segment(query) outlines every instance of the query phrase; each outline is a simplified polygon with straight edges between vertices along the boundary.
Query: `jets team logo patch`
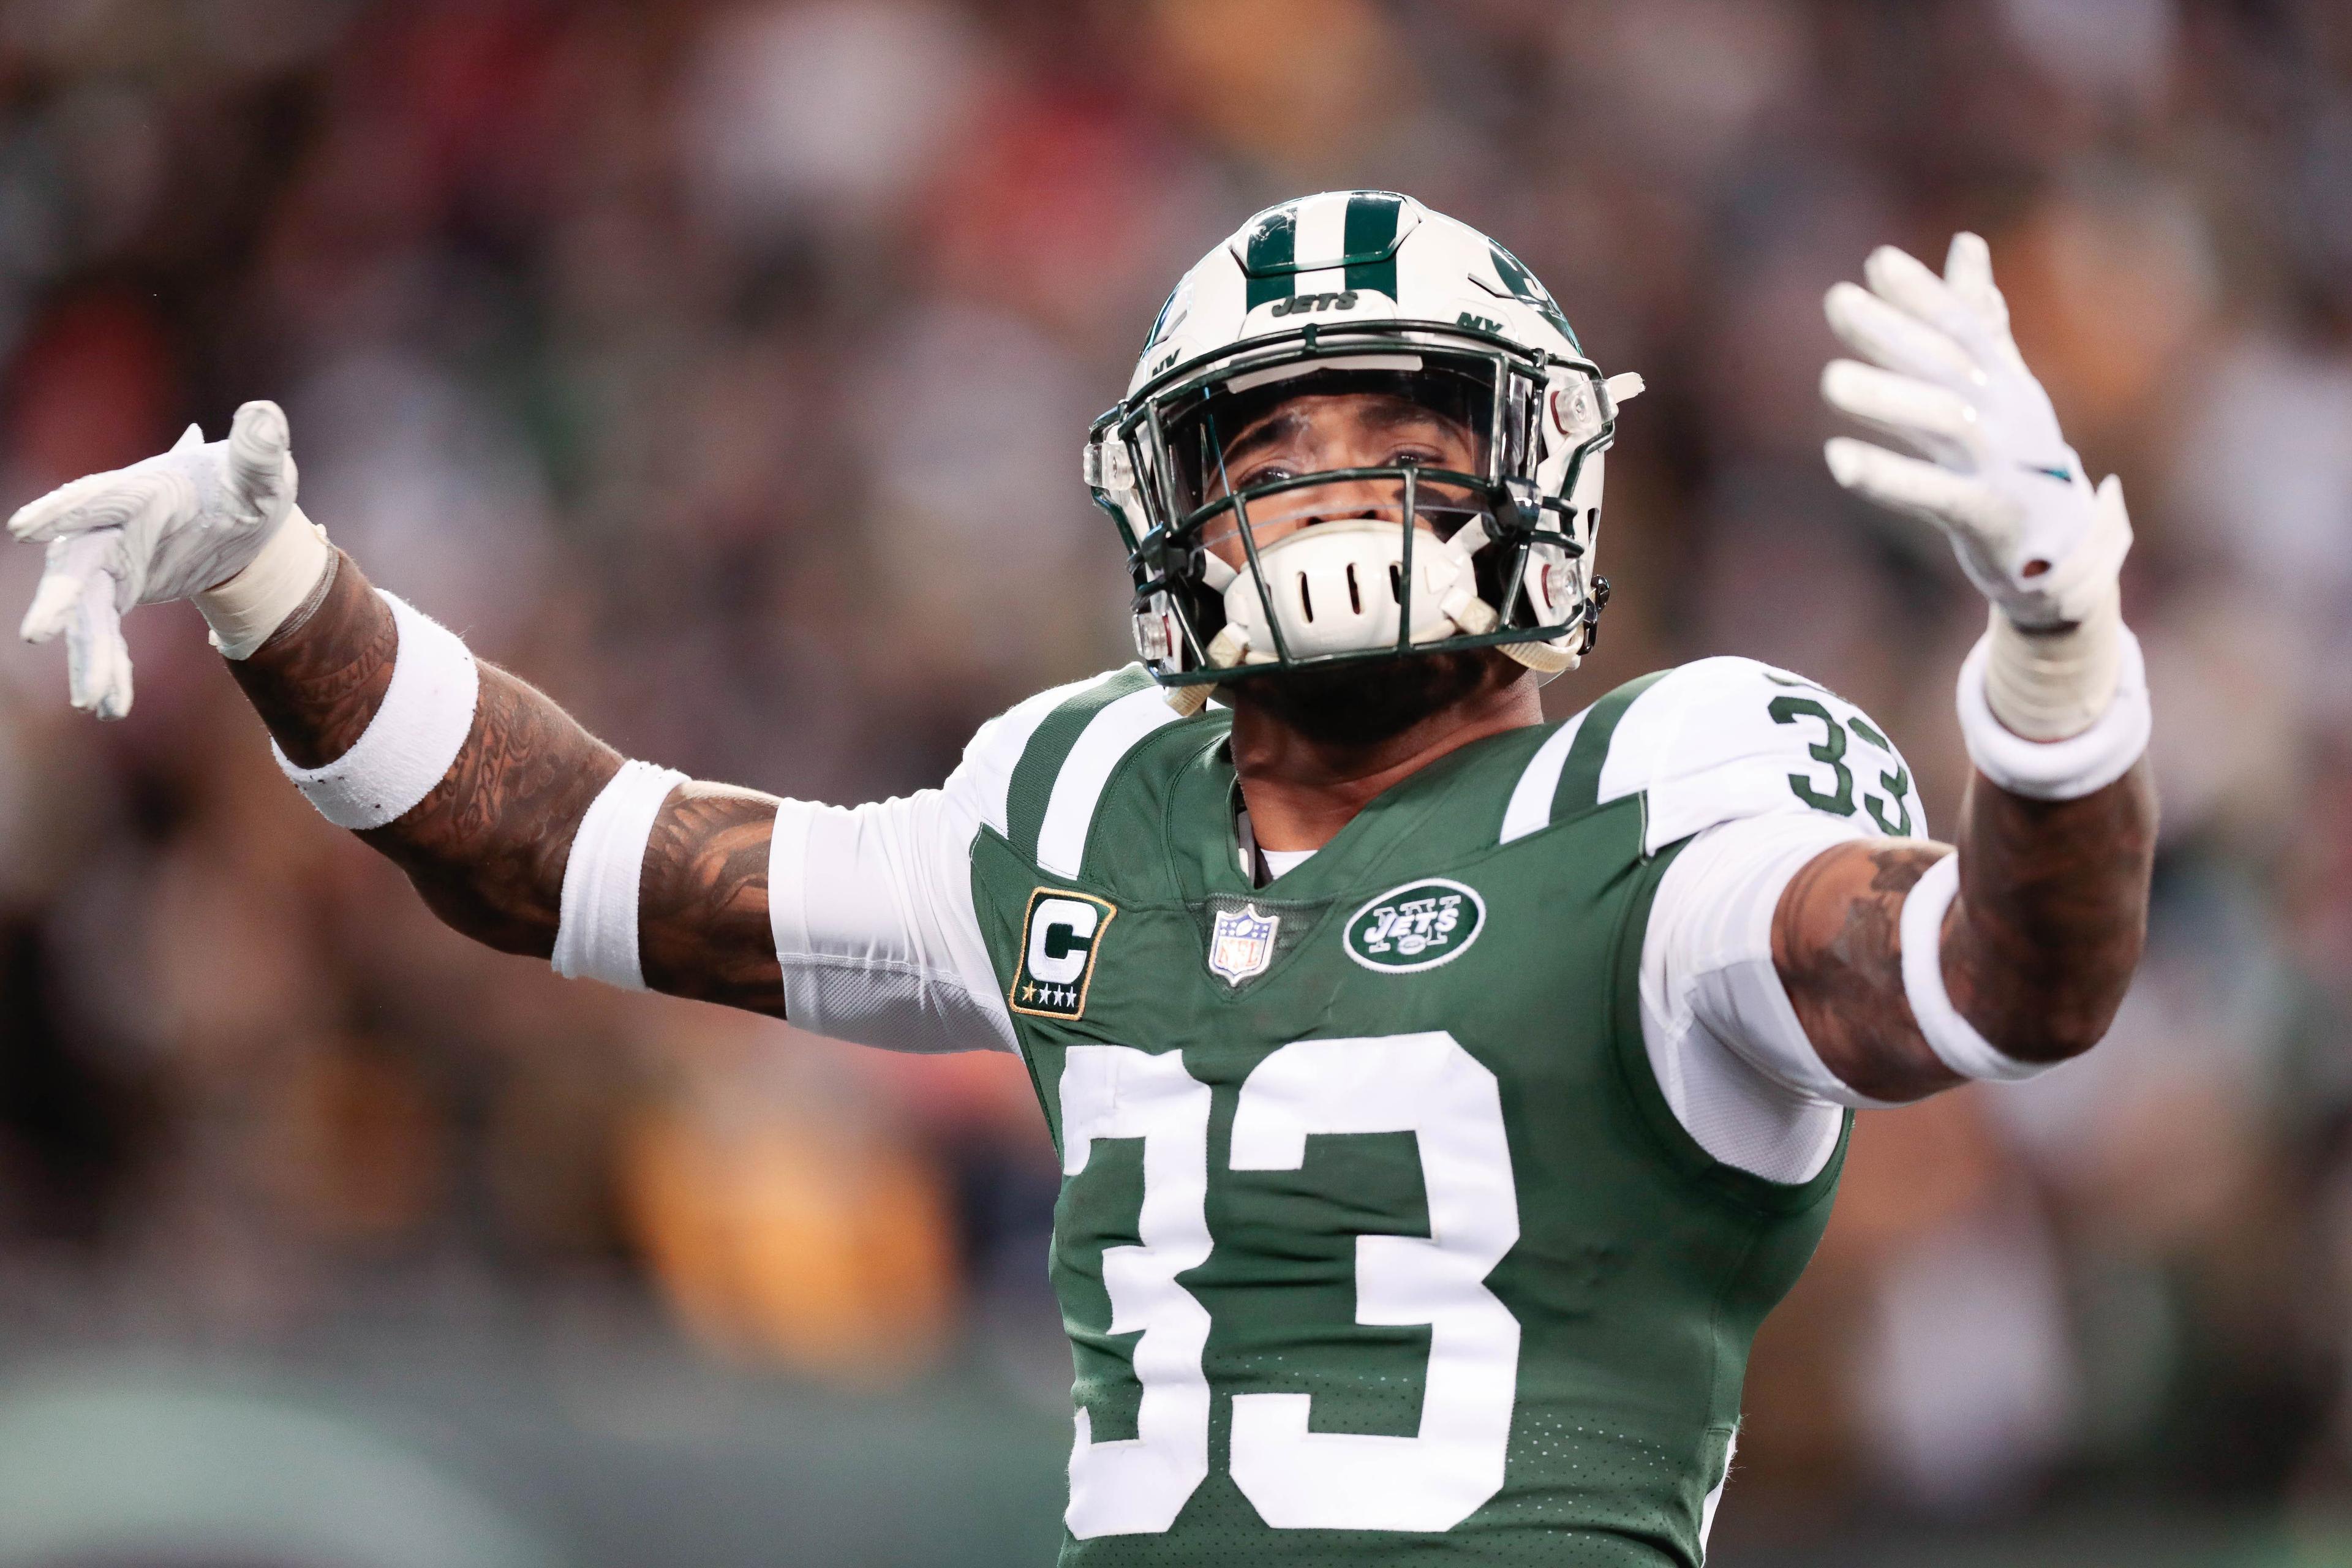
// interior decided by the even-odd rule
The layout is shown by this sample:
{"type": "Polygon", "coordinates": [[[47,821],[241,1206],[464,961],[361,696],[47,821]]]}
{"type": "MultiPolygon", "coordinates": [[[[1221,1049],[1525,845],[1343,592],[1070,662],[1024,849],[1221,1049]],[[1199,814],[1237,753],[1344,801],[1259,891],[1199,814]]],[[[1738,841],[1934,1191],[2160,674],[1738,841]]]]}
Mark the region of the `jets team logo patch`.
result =
{"type": "Polygon", "coordinates": [[[1234,987],[1266,969],[1273,960],[1282,917],[1260,913],[1253,903],[1235,910],[1220,910],[1214,917],[1208,956],[1210,969],[1234,987]]]}
{"type": "Polygon", "coordinates": [[[1412,973],[1445,964],[1469,948],[1483,930],[1485,912],[1482,896],[1465,884],[1439,877],[1396,887],[1367,902],[1349,918],[1343,933],[1348,956],[1365,968],[1391,973],[1412,973]]]}
{"type": "Polygon", "coordinates": [[[1078,1019],[1085,1013],[1087,991],[1103,932],[1118,911],[1110,902],[1084,893],[1040,887],[1033,892],[1024,916],[1020,963],[1007,998],[1014,1013],[1066,1020],[1078,1019]]]}

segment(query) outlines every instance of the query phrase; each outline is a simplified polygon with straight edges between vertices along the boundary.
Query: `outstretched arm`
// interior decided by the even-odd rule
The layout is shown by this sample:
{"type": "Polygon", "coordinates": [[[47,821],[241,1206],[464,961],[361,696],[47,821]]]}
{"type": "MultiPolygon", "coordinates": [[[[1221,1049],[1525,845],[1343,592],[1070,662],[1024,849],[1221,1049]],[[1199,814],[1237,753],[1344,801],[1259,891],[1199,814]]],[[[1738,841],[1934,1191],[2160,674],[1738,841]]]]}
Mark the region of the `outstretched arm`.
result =
{"type": "MultiPolygon", "coordinates": [[[[295,473],[283,417],[272,404],[242,408],[229,440],[206,446],[194,429],[172,452],[129,468],[77,481],[23,509],[10,525],[18,537],[48,544],[50,563],[24,626],[28,638],[68,637],[76,705],[120,718],[131,702],[130,661],[118,622],[135,605],[190,597],[205,611],[236,678],[293,764],[315,770],[347,755],[379,716],[404,651],[394,611],[349,558],[327,546],[294,504],[295,473]]],[[[565,876],[583,817],[625,763],[540,690],[492,664],[473,661],[477,694],[461,742],[454,727],[416,787],[423,798],[357,836],[401,866],[436,914],[457,931],[506,952],[550,956],[562,920],[565,876]]],[[[784,1000],[767,907],[768,850],[778,804],[772,797],[722,785],[686,782],[660,800],[638,872],[636,954],[649,986],[781,1016],[784,1000]]]]}
{"type": "Polygon", "coordinates": [[[2089,1050],[2110,1026],[2143,948],[2156,835],[2157,803],[2144,760],[2148,706],[2137,647],[2120,621],[2118,573],[2132,535],[2115,479],[2094,490],[2014,344],[1982,240],[1959,235],[1942,278],[1892,247],[1869,258],[1869,290],[1841,283],[1828,297],[1832,328],[1872,364],[1834,361],[1822,379],[1831,404],[1921,452],[1925,460],[1841,437],[1827,450],[1832,473],[1848,489],[1941,527],[1993,607],[1989,630],[1960,675],[1961,727],[1977,766],[1961,809],[1954,892],[1943,845],[1851,843],[1824,853],[1792,878],[1780,900],[1772,932],[1774,963],[1822,1062],[1849,1087],[1875,1100],[1912,1100],[1977,1076],[2018,1076],[2089,1050]]]}

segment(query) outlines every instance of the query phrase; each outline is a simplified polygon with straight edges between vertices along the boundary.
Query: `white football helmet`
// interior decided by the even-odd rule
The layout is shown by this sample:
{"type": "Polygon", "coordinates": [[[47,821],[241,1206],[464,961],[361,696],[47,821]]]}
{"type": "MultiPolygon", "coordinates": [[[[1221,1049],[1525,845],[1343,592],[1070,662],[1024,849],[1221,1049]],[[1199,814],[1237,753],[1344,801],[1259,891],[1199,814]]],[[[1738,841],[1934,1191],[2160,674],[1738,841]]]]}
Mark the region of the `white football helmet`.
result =
{"type": "Polygon", "coordinates": [[[1265,209],[1191,269],[1161,308],[1124,401],[1094,422],[1084,455],[1084,477],[1129,550],[1137,649],[1179,708],[1196,708],[1215,683],[1286,669],[1441,649],[1496,646],[1547,679],[1572,667],[1592,643],[1609,584],[1592,573],[1604,468],[1618,404],[1640,390],[1639,376],[1601,377],[1548,291],[1507,250],[1477,231],[1392,192],[1352,191],[1313,195],[1265,209]],[[1236,438],[1293,396],[1367,392],[1409,403],[1466,432],[1475,456],[1459,470],[1405,455],[1369,467],[1262,469],[1235,483],[1226,466],[1236,438]]]}

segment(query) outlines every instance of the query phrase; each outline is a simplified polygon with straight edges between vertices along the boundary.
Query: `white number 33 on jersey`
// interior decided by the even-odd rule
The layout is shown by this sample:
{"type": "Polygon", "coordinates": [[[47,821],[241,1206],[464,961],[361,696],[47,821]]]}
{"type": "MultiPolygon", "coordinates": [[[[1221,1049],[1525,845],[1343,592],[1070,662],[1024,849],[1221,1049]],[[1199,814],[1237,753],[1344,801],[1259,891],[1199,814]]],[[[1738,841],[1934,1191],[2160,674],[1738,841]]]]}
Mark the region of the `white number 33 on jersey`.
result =
{"type": "MultiPolygon", "coordinates": [[[[1269,1526],[1437,1532],[1461,1522],[1502,1488],[1515,1394],[1521,1325],[1483,1282],[1520,1235],[1497,1080],[1444,1031],[1397,1036],[1294,1042],[1269,1054],[1244,1080],[1233,1121],[1230,1171],[1298,1170],[1309,1134],[1416,1133],[1428,1203],[1429,1236],[1364,1235],[1357,1239],[1358,1322],[1430,1327],[1431,1347],[1420,1432],[1412,1437],[1309,1431],[1311,1394],[1275,1392],[1233,1395],[1232,1478],[1269,1526]]],[[[1134,1438],[1094,1442],[1087,1412],[1077,1412],[1066,1525],[1076,1538],[1166,1531],[1208,1472],[1211,1394],[1202,1365],[1211,1317],[1177,1279],[1207,1260],[1213,1248],[1205,1220],[1211,1093],[1171,1052],[1155,1056],[1126,1046],[1079,1046],[1069,1050],[1060,1085],[1066,1175],[1084,1171],[1096,1139],[1141,1139],[1145,1183],[1136,1245],[1107,1248],[1102,1264],[1115,1334],[1140,1331],[1132,1360],[1141,1392],[1134,1438]]]]}

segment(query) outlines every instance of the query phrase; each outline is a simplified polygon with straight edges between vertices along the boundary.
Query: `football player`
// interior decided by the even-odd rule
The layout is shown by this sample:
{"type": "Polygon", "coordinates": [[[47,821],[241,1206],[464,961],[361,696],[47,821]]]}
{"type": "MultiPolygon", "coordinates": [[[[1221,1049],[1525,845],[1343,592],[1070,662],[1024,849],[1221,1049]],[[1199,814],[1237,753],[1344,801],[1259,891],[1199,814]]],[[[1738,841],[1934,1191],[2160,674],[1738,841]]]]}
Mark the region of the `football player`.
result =
{"type": "Polygon", "coordinates": [[[24,634],[68,638],[73,702],[117,717],[132,698],[119,616],[138,605],[191,597],[308,800],[399,864],[449,925],[572,975],[733,1004],[848,1040],[906,1050],[1011,1049],[1027,1065],[1065,1170],[1050,1264],[1076,1364],[1066,1563],[1698,1563],[1733,1451],[1751,1336],[1807,1261],[1826,1220],[1853,1110],[2043,1071],[2099,1040],[2142,945],[2155,813],[2144,763],[2150,704],[2116,586],[2131,532],[2116,480],[2094,488],[2014,345],[1982,241],[1959,235],[1941,275],[1890,247],[1828,295],[1830,322],[1858,356],[1828,367],[1828,401],[1912,450],[1832,440],[1838,482],[1945,530],[1991,613],[1957,688],[1973,774],[1953,847],[1925,840],[1913,775],[1885,729],[1812,679],[1743,658],[1712,658],[1634,680],[1548,724],[1537,691],[1590,649],[1607,594],[1595,568],[1605,453],[1639,378],[1601,373],[1543,286],[1500,245],[1403,195],[1318,194],[1258,214],[1182,279],[1154,324],[1125,398],[1087,434],[1083,474],[1129,553],[1138,664],[1039,694],[983,726],[942,788],[850,810],[782,799],[621,757],[537,691],[366,578],[299,509],[286,419],[268,402],[240,408],[228,436],[74,482],[21,510],[11,529],[50,552],[24,634]]]}

